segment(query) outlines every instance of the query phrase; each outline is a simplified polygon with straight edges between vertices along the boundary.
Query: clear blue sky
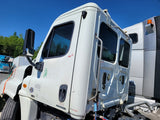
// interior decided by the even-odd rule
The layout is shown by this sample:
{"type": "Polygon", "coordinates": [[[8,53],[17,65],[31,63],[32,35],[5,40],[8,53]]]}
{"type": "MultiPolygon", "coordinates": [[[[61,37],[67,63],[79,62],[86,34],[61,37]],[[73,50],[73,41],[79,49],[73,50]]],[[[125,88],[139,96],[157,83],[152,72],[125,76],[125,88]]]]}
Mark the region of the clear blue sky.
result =
{"type": "Polygon", "coordinates": [[[38,0],[0,0],[0,36],[7,36],[13,35],[14,32],[17,32],[17,35],[21,34],[25,37],[25,30],[29,28],[33,29],[36,33],[35,40],[35,48],[37,48],[44,39],[53,21],[61,14],[88,2],[94,2],[98,4],[102,9],[108,9],[109,12],[114,21],[122,28],[132,25],[145,20],[147,18],[160,15],[160,0],[91,0],[38,0]]]}

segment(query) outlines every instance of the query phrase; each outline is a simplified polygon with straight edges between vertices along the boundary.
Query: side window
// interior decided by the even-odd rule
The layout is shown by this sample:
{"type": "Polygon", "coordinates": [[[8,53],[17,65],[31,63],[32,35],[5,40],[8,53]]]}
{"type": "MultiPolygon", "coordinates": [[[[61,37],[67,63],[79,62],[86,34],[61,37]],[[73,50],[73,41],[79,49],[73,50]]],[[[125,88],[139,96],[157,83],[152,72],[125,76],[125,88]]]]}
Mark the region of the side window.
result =
{"type": "Polygon", "coordinates": [[[135,44],[138,42],[138,34],[136,33],[131,33],[133,34],[129,34],[129,36],[132,40],[132,43],[135,44]]]}
{"type": "Polygon", "coordinates": [[[119,65],[123,66],[124,67],[128,67],[129,60],[130,46],[125,40],[121,38],[120,43],[119,56],[119,65]]]}
{"type": "Polygon", "coordinates": [[[48,57],[54,57],[61,56],[65,55],[68,51],[70,46],[72,36],[74,27],[74,24],[71,22],[69,23],[55,27],[52,31],[49,37],[48,38],[48,39],[43,50],[42,56],[43,58],[48,57]]]}
{"type": "Polygon", "coordinates": [[[52,31],[48,38],[47,43],[46,41],[45,45],[43,49],[42,56],[44,58],[48,57],[49,47],[50,49],[50,43],[52,36],[53,31],[52,31]]]}
{"type": "Polygon", "coordinates": [[[117,42],[117,34],[109,27],[104,23],[101,23],[100,30],[99,38],[100,36],[101,40],[102,38],[103,44],[102,59],[106,61],[114,63],[116,58],[116,54],[117,42]]]}

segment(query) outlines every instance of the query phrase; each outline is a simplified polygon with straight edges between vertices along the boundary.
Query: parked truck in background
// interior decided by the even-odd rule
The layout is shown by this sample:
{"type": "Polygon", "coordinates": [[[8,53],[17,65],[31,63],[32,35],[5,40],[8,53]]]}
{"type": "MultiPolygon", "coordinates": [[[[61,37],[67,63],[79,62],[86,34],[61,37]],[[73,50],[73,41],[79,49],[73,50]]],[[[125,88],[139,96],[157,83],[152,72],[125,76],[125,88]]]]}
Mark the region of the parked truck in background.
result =
{"type": "Polygon", "coordinates": [[[4,55],[0,55],[0,72],[5,73],[10,73],[11,71],[12,61],[10,61],[8,60],[12,58],[11,57],[4,55]]]}
{"type": "MultiPolygon", "coordinates": [[[[84,119],[89,120],[106,119],[140,119],[145,118],[144,116],[139,114],[130,112],[128,108],[143,104],[142,103],[132,104],[130,106],[126,106],[126,114],[124,109],[125,104],[128,100],[129,76],[132,43],[130,37],[122,31],[118,25],[112,20],[107,10],[101,10],[99,6],[93,3],[88,3],[63,14],[54,21],[48,33],[36,58],[35,63],[30,59],[33,54],[34,38],[34,31],[29,28],[26,32],[24,47],[24,54],[30,63],[30,65],[21,66],[16,68],[14,75],[11,79],[7,81],[5,80],[0,83],[0,93],[4,96],[8,96],[8,99],[2,112],[1,119],[8,119],[10,120],[15,119],[28,120],[53,119],[57,120],[84,119]]],[[[151,111],[155,107],[148,104],[151,111]]]]}
{"type": "Polygon", "coordinates": [[[131,85],[132,88],[134,88],[133,85],[135,85],[135,91],[130,91],[130,94],[135,95],[136,95],[137,100],[147,99],[154,100],[160,102],[160,86],[159,88],[160,82],[160,16],[155,16],[137,24],[130,26],[124,29],[127,33],[132,39],[133,42],[132,47],[131,67],[130,74],[130,79],[133,83],[134,80],[134,84],[131,85]]]}

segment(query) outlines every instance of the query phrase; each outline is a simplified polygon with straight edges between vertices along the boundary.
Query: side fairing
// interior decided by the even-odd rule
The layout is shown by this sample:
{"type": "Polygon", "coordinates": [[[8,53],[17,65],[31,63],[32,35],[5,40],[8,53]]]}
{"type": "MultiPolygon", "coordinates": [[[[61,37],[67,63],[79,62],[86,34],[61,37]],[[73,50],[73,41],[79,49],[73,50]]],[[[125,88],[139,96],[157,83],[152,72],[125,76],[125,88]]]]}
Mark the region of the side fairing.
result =
{"type": "Polygon", "coordinates": [[[14,69],[12,73],[11,73],[7,79],[1,81],[0,84],[0,94],[5,94],[12,98],[13,99],[17,93],[17,89],[18,87],[22,82],[24,77],[25,71],[28,66],[21,66],[14,68],[14,69]]]}

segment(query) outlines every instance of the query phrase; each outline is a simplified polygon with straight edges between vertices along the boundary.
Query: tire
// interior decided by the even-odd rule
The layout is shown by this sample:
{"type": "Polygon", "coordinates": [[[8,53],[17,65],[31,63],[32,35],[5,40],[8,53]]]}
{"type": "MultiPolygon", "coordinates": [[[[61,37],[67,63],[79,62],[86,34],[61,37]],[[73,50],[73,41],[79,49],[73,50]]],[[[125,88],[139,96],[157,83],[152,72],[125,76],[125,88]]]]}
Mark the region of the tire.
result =
{"type": "Polygon", "coordinates": [[[15,102],[13,99],[9,98],[8,99],[2,111],[1,117],[0,120],[20,120],[20,106],[19,102],[15,102]]]}

